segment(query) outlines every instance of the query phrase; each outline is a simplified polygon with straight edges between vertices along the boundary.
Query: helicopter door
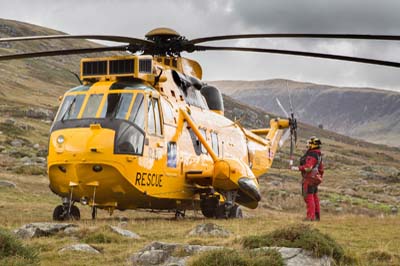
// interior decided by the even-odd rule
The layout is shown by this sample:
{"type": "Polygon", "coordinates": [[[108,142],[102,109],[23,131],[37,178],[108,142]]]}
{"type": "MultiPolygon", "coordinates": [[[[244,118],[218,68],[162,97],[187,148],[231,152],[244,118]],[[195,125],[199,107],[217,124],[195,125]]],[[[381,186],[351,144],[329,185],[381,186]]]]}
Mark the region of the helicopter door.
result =
{"type": "Polygon", "coordinates": [[[146,146],[144,155],[151,159],[155,161],[160,161],[165,153],[164,151],[163,126],[161,122],[161,115],[159,99],[148,95],[147,100],[147,125],[146,132],[147,130],[147,135],[145,143],[146,146]]]}

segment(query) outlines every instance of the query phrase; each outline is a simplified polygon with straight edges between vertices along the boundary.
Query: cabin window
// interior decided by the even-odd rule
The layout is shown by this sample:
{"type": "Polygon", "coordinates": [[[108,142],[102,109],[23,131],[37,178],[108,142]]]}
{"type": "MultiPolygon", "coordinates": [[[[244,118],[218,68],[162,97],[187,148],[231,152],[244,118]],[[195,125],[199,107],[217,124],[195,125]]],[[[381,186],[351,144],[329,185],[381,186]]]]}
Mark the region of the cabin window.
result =
{"type": "Polygon", "coordinates": [[[159,106],[159,100],[155,98],[153,98],[154,112],[155,116],[156,134],[158,135],[162,135],[161,118],[161,116],[159,106]]]}
{"type": "Polygon", "coordinates": [[[177,166],[177,144],[174,142],[168,142],[167,149],[167,167],[174,168],[178,167],[177,166]]]}
{"type": "Polygon", "coordinates": [[[96,114],[103,97],[103,94],[91,94],[89,98],[85,107],[84,114],[83,112],[82,118],[92,118],[96,117],[96,114]]]}
{"type": "Polygon", "coordinates": [[[163,114],[164,123],[169,123],[174,124],[174,114],[171,106],[167,101],[162,98],[161,97],[161,101],[163,114]]]}
{"type": "Polygon", "coordinates": [[[108,94],[107,99],[103,107],[102,113],[101,113],[100,117],[104,118],[105,117],[114,117],[118,119],[125,119],[130,104],[133,97],[133,93],[112,93],[108,94]]]}
{"type": "MultiPolygon", "coordinates": [[[[205,129],[200,128],[199,130],[202,135],[204,138],[205,139],[207,139],[206,134],[206,133],[205,129]]],[[[201,147],[201,151],[203,154],[207,154],[207,151],[204,145],[200,143],[201,147]]]]}
{"type": "Polygon", "coordinates": [[[214,132],[211,132],[211,142],[213,151],[218,155],[219,155],[218,137],[218,134],[214,132]]]}
{"type": "Polygon", "coordinates": [[[190,137],[191,138],[195,153],[197,154],[195,155],[200,155],[201,153],[201,144],[199,140],[196,135],[192,129],[193,128],[188,128],[189,133],[190,137]]]}
{"type": "Polygon", "coordinates": [[[162,135],[161,115],[159,107],[159,99],[150,97],[148,100],[148,121],[147,130],[149,134],[153,134],[162,135]]]}
{"type": "Polygon", "coordinates": [[[144,98],[143,94],[140,93],[136,96],[134,104],[132,108],[131,113],[128,120],[134,123],[142,129],[144,129],[145,113],[144,98]]]}
{"type": "Polygon", "coordinates": [[[61,107],[58,115],[56,121],[72,119],[76,119],[77,118],[83,103],[85,96],[84,94],[80,94],[78,95],[72,95],[65,97],[65,98],[61,107]]]}

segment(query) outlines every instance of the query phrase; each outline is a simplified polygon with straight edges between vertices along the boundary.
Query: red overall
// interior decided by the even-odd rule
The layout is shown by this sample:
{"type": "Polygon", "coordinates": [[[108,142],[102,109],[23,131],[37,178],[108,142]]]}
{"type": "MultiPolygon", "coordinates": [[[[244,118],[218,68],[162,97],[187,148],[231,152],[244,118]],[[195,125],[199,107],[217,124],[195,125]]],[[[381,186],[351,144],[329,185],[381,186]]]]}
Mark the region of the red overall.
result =
{"type": "MultiPolygon", "coordinates": [[[[307,219],[312,221],[320,219],[320,204],[318,194],[318,185],[315,180],[314,174],[309,170],[314,168],[318,162],[318,160],[321,156],[321,151],[318,149],[309,149],[306,153],[302,158],[299,168],[301,172],[303,177],[302,184],[302,192],[307,208],[307,219]]],[[[318,168],[318,172],[323,178],[324,169],[322,159],[318,168]]]]}

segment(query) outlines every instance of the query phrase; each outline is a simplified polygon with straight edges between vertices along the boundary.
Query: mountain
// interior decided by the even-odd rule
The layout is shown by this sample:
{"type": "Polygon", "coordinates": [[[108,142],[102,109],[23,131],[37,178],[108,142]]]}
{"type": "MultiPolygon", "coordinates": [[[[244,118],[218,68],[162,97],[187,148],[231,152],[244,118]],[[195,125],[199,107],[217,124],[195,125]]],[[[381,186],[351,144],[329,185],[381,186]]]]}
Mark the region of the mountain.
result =
{"type": "MultiPolygon", "coordinates": [[[[88,55],[72,55],[70,56],[58,56],[20,60],[0,61],[0,110],[11,110],[23,108],[30,106],[51,108],[57,106],[59,96],[63,95],[66,89],[76,86],[79,82],[72,72],[79,73],[80,59],[88,55]]],[[[65,49],[98,47],[101,45],[84,40],[50,40],[42,41],[16,42],[4,42],[0,43],[0,55],[5,55],[11,53],[21,53],[65,49]]],[[[47,35],[59,35],[66,33],[22,22],[10,20],[0,19],[0,38],[24,36],[47,35]]],[[[96,54],[92,54],[89,56],[96,56],[96,54]]],[[[101,54],[103,57],[106,53],[101,54]]]]}
{"type": "Polygon", "coordinates": [[[349,88],[298,82],[287,80],[273,79],[275,80],[251,81],[215,81],[209,82],[222,90],[226,94],[249,105],[258,107],[265,111],[285,116],[276,102],[277,97],[286,109],[290,111],[290,97],[291,97],[294,109],[299,121],[340,133],[349,136],[362,139],[371,142],[400,147],[400,93],[391,91],[366,88],[349,88]]]}

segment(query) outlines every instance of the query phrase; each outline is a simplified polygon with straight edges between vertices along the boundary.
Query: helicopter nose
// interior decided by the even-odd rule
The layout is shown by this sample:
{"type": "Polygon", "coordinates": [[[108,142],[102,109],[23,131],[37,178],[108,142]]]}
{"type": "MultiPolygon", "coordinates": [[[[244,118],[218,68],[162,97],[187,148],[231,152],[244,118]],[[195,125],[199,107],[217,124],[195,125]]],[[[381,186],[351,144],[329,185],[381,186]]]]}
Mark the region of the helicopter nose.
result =
{"type": "Polygon", "coordinates": [[[254,180],[255,179],[252,179],[247,177],[243,177],[238,180],[238,182],[239,188],[245,193],[252,198],[257,201],[259,201],[261,200],[261,196],[258,188],[254,180]]]}

